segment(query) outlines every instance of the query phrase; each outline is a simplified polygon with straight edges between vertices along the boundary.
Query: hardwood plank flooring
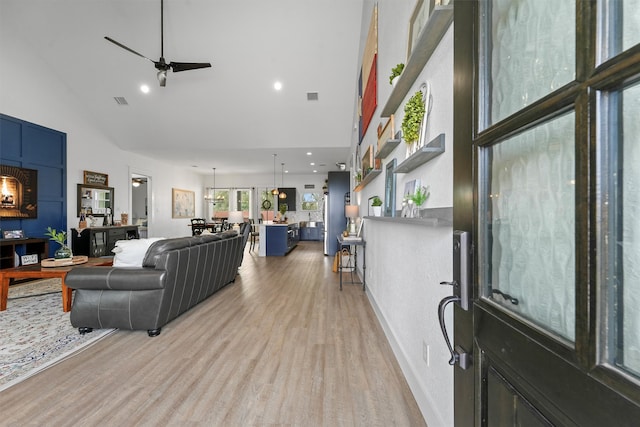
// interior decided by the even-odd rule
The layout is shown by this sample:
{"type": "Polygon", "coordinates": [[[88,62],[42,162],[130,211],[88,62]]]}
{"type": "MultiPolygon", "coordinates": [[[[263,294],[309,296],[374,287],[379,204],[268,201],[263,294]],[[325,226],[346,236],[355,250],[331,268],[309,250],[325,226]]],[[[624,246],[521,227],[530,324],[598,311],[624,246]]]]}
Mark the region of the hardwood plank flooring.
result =
{"type": "Polygon", "coordinates": [[[424,421],[379,324],[360,285],[347,284],[340,292],[338,275],[331,272],[332,258],[322,255],[322,242],[302,242],[287,257],[261,257],[247,251],[236,281],[164,327],[159,337],[149,338],[145,331],[118,331],[78,354],[0,393],[0,426],[132,426],[257,426],[280,425],[303,426],[425,426],[424,421]]]}

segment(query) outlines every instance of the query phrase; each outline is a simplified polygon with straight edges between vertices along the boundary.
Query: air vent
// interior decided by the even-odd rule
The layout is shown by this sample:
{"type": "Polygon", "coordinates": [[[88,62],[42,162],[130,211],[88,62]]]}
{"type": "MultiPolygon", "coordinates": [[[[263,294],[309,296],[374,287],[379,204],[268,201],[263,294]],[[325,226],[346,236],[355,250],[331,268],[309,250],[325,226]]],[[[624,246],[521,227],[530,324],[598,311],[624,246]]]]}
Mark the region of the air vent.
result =
{"type": "Polygon", "coordinates": [[[118,105],[129,105],[125,97],[114,97],[115,100],[118,105]]]}
{"type": "Polygon", "coordinates": [[[306,189],[315,189],[315,185],[313,184],[305,184],[304,187],[306,189]]]}
{"type": "Polygon", "coordinates": [[[307,100],[310,101],[317,101],[318,99],[318,92],[308,92],[307,95],[307,100]]]}

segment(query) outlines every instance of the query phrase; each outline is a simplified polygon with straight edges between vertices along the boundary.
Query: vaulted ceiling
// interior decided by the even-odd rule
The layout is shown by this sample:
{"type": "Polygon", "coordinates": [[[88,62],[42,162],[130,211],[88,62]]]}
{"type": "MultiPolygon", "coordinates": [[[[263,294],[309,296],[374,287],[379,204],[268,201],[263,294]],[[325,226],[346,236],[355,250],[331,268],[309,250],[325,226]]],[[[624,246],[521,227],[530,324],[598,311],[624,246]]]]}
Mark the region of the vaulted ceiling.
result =
{"type": "Polygon", "coordinates": [[[160,56],[160,0],[0,0],[0,25],[7,26],[11,36],[21,40],[75,96],[83,109],[94,118],[99,129],[123,149],[168,161],[175,165],[187,167],[197,166],[202,173],[210,173],[212,166],[220,173],[272,173],[274,152],[290,173],[322,173],[336,169],[335,163],[346,161],[354,130],[358,54],[363,0],[164,0],[164,56],[167,62],[211,62],[212,68],[168,73],[166,86],[160,88],[153,63],[104,40],[106,35],[156,62],[160,56]],[[146,95],[139,89],[144,83],[151,89],[146,95]],[[273,86],[276,81],[282,82],[282,90],[276,91],[273,86]],[[127,105],[119,105],[115,97],[126,99],[127,105]]]}

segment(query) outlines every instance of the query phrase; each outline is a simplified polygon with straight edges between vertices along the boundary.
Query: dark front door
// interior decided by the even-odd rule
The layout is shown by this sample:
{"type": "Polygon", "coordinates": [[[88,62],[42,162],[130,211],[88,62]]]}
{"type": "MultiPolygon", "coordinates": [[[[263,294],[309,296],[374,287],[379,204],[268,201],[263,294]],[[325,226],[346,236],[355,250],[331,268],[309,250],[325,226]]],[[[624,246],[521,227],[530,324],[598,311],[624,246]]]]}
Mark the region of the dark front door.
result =
{"type": "Polygon", "coordinates": [[[455,42],[454,229],[469,231],[471,246],[473,300],[468,311],[454,308],[455,347],[469,352],[473,364],[466,369],[455,366],[455,425],[522,426],[555,425],[638,425],[640,421],[640,61],[640,2],[636,0],[579,1],[563,0],[459,0],[455,2],[455,42]]]}

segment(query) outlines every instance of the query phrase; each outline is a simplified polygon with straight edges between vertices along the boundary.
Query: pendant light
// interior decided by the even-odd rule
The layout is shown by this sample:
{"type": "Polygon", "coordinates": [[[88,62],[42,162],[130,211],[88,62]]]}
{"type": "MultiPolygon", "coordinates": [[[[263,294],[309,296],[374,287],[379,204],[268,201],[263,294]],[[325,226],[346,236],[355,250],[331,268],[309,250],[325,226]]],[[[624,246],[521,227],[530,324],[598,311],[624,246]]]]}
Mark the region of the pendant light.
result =
{"type": "MultiPolygon", "coordinates": [[[[282,171],[282,187],[280,188],[284,188],[284,163],[281,163],[282,171]]],[[[287,197],[287,196],[286,192],[283,191],[279,193],[279,198],[282,199],[286,199],[287,197]]]]}
{"type": "Polygon", "coordinates": [[[213,203],[214,206],[215,204],[215,200],[216,184],[216,180],[215,173],[216,169],[214,166],[213,171],[213,194],[211,195],[205,195],[205,200],[209,201],[213,203]]]}
{"type": "Polygon", "coordinates": [[[274,173],[274,187],[272,191],[271,190],[272,195],[277,196],[279,193],[278,189],[276,186],[276,158],[277,154],[273,154],[274,173]]]}

